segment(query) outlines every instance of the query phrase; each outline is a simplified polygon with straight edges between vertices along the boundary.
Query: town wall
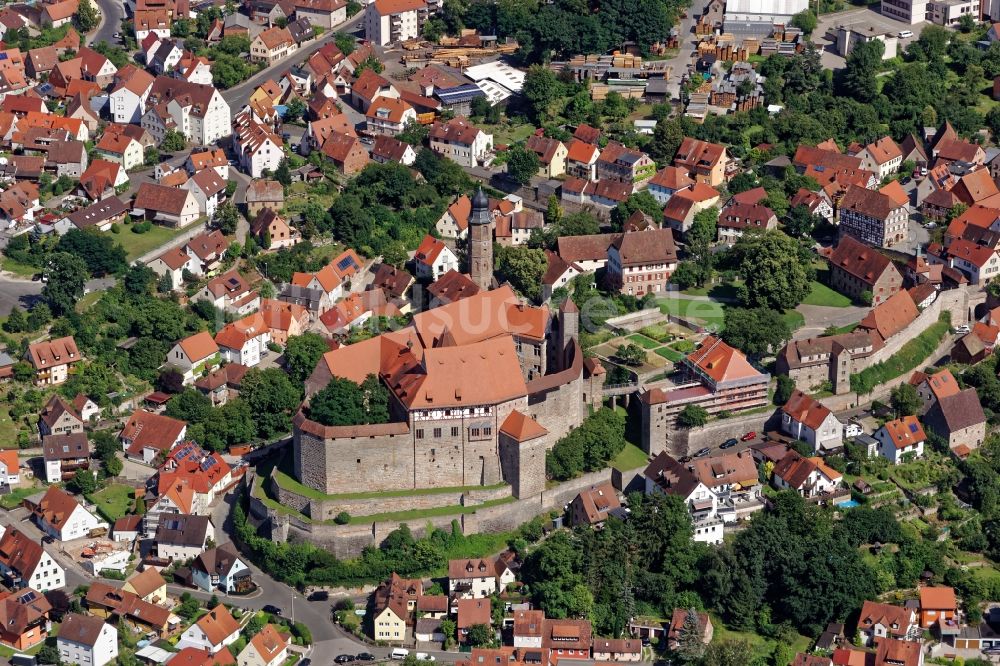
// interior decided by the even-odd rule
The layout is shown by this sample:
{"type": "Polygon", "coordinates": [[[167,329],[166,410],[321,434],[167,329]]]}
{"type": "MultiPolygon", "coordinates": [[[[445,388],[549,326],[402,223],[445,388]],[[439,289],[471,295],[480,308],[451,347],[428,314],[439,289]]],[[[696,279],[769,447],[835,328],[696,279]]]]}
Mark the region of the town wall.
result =
{"type": "Polygon", "coordinates": [[[751,431],[760,434],[769,430],[777,429],[780,424],[776,409],[766,412],[737,416],[710,422],[698,428],[674,430],[669,434],[665,449],[670,455],[677,457],[692,455],[703,447],[716,447],[728,439],[738,438],[751,431]]]}
{"type": "Polygon", "coordinates": [[[621,472],[607,469],[583,475],[537,494],[508,503],[482,508],[472,513],[426,518],[345,525],[307,522],[265,506],[259,500],[251,499],[251,513],[257,517],[266,516],[273,541],[308,541],[324,548],[341,558],[359,556],[365,547],[378,545],[393,531],[405,523],[416,537],[424,536],[428,527],[450,530],[453,521],[457,521],[464,534],[511,531],[539,515],[552,511],[562,512],[564,507],[583,490],[600,483],[613,482],[618,489],[634,486],[636,477],[641,475],[644,467],[621,472]]]}

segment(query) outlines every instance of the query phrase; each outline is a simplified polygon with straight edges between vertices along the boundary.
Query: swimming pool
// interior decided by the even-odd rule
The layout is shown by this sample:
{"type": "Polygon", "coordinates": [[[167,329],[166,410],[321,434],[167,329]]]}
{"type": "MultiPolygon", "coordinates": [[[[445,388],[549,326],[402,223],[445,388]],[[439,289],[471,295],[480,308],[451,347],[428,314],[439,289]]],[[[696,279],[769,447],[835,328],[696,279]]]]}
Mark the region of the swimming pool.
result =
{"type": "Polygon", "coordinates": [[[844,502],[836,504],[835,507],[839,509],[845,509],[857,507],[859,504],[856,500],[851,499],[844,502]]]}

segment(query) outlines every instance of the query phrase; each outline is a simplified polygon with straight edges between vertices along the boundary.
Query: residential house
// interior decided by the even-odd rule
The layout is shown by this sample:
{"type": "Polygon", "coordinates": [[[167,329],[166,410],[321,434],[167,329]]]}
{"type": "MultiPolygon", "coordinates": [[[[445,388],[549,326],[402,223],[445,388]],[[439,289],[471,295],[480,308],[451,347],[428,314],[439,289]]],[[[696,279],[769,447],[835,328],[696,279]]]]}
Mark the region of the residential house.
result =
{"type": "Polygon", "coordinates": [[[6,585],[13,590],[29,587],[43,593],[50,590],[61,589],[67,583],[64,569],[40,543],[13,526],[3,527],[0,539],[0,572],[6,585]]]}
{"type": "Polygon", "coordinates": [[[888,422],[873,434],[879,445],[879,453],[893,464],[898,465],[912,458],[919,458],[923,456],[926,435],[921,425],[915,416],[905,416],[888,422]]]}
{"type": "Polygon", "coordinates": [[[155,80],[148,99],[147,112],[143,115],[141,124],[157,142],[161,142],[167,129],[174,129],[182,133],[188,141],[205,146],[213,145],[220,139],[230,136],[232,129],[230,106],[214,86],[189,82],[183,79],[170,76],[158,76],[155,80]]]}
{"type": "Polygon", "coordinates": [[[877,247],[890,247],[906,239],[909,225],[908,207],[900,204],[887,194],[851,184],[847,189],[839,205],[839,227],[840,235],[850,235],[867,244],[877,247]]]}
{"type": "Polygon", "coordinates": [[[406,627],[414,624],[414,614],[418,599],[422,596],[423,586],[419,579],[403,579],[394,572],[389,579],[381,583],[376,589],[374,595],[373,639],[390,643],[402,643],[406,638],[406,627]]]}
{"type": "Polygon", "coordinates": [[[617,142],[609,142],[600,153],[596,165],[597,177],[599,181],[611,181],[629,184],[634,188],[654,175],[656,171],[655,163],[648,155],[640,151],[628,148],[617,142]]]}
{"type": "Polygon", "coordinates": [[[959,270],[969,278],[970,285],[986,285],[1000,273],[1000,257],[995,249],[987,245],[982,245],[968,241],[963,238],[959,238],[952,241],[947,248],[942,248],[935,243],[928,247],[927,258],[931,263],[941,264],[959,270]]]}
{"type": "Polygon", "coordinates": [[[377,46],[384,46],[419,37],[421,33],[423,22],[428,12],[428,4],[423,0],[375,0],[366,7],[364,16],[365,38],[377,46]]]}
{"type": "Polygon", "coordinates": [[[270,125],[257,121],[249,108],[237,114],[234,120],[233,142],[235,151],[238,155],[241,168],[253,178],[261,178],[265,171],[275,172],[285,155],[283,141],[271,129],[270,125]]]}
{"type": "Polygon", "coordinates": [[[792,489],[804,497],[817,497],[830,493],[840,485],[842,478],[842,474],[831,468],[819,457],[806,458],[791,449],[774,467],[773,474],[774,485],[779,489],[792,489]]]}
{"type": "Polygon", "coordinates": [[[82,434],[84,429],[84,423],[82,418],[69,403],[67,403],[59,394],[53,394],[42,408],[38,418],[39,435],[44,436],[71,434],[82,434]]]}
{"type": "Polygon", "coordinates": [[[677,265],[677,253],[673,238],[673,231],[668,228],[620,234],[607,248],[608,257],[606,279],[611,287],[623,293],[640,297],[648,293],[661,293],[666,291],[670,277],[677,265]]]}
{"type": "MultiPolygon", "coordinates": [[[[249,368],[237,363],[230,363],[194,383],[195,388],[208,396],[214,406],[220,406],[226,403],[229,399],[237,396],[241,387],[242,380],[249,368]]],[[[275,331],[272,327],[272,336],[275,331]]]]}
{"type": "Polygon", "coordinates": [[[978,363],[984,359],[989,355],[984,342],[976,333],[970,332],[959,339],[952,348],[950,354],[952,361],[963,364],[972,365],[978,363]]]}
{"type": "Polygon", "coordinates": [[[75,664],[81,666],[104,666],[114,661],[118,654],[118,635],[115,627],[105,622],[102,618],[70,612],[64,618],[59,630],[56,644],[61,662],[65,664],[75,664]]]}
{"type": "Polygon", "coordinates": [[[326,29],[330,29],[346,21],[347,15],[346,2],[342,0],[295,0],[295,13],[296,19],[304,19],[313,26],[318,26],[326,29]]]}
{"type": "Polygon", "coordinates": [[[389,264],[380,264],[372,268],[374,275],[372,280],[366,288],[370,290],[377,289],[383,291],[388,301],[405,302],[407,292],[414,281],[414,277],[410,273],[389,264]]]}
{"type": "Polygon", "coordinates": [[[14,649],[17,652],[22,652],[42,643],[46,640],[50,626],[49,613],[51,606],[45,596],[39,592],[29,587],[16,591],[7,591],[0,593],[0,643],[14,649]]]}
{"type": "Polygon", "coordinates": [[[0,452],[0,486],[4,486],[10,487],[20,483],[20,462],[17,450],[8,449],[0,452]]]}
{"type": "Polygon", "coordinates": [[[234,549],[231,544],[227,543],[215,548],[208,549],[196,557],[191,566],[192,578],[195,585],[207,592],[214,592],[219,589],[227,594],[238,593],[244,593],[252,589],[251,571],[241,557],[234,549]]]}
{"type": "Polygon", "coordinates": [[[571,140],[567,146],[566,167],[566,174],[573,178],[577,178],[587,181],[597,181],[597,163],[601,150],[595,145],[578,140],[571,140]]]}
{"type": "Polygon", "coordinates": [[[686,629],[689,617],[692,613],[696,616],[701,633],[701,644],[708,645],[714,636],[714,628],[710,618],[707,613],[697,611],[693,609],[684,609],[674,608],[670,623],[666,633],[668,650],[677,650],[681,643],[681,638],[686,629]]]}
{"type": "Polygon", "coordinates": [[[128,209],[121,199],[112,196],[106,199],[97,201],[92,204],[67,215],[66,219],[78,229],[83,230],[93,227],[99,231],[110,231],[113,225],[123,221],[128,209]]]}
{"type": "Polygon", "coordinates": [[[918,624],[916,611],[912,608],[866,600],[862,607],[858,622],[857,629],[863,645],[871,648],[882,639],[889,638],[904,640],[919,641],[922,633],[918,624]]]}
{"type": "Polygon", "coordinates": [[[358,137],[343,132],[332,132],[323,144],[321,150],[327,157],[331,159],[338,170],[345,175],[353,175],[363,170],[370,160],[369,152],[365,148],[358,137]]]}
{"type": "Polygon", "coordinates": [[[736,203],[724,207],[717,221],[717,234],[719,242],[728,245],[734,245],[747,229],[754,230],[772,230],[777,228],[777,217],[771,209],[760,203],[749,204],[745,203],[736,203]]]}
{"type": "Polygon", "coordinates": [[[245,196],[245,201],[248,219],[253,219],[265,208],[276,210],[282,209],[284,205],[284,193],[282,185],[278,182],[273,180],[264,179],[252,181],[248,187],[245,196]]]}
{"type": "Polygon", "coordinates": [[[417,279],[437,279],[449,271],[458,269],[458,258],[450,248],[442,241],[428,234],[424,238],[418,247],[414,256],[414,263],[417,279]]]}
{"type": "Polygon", "coordinates": [[[197,152],[192,152],[189,156],[185,164],[186,169],[190,175],[209,168],[214,169],[222,179],[228,179],[229,175],[229,167],[225,152],[221,149],[212,149],[207,151],[197,152]]]}
{"type": "Polygon", "coordinates": [[[289,338],[303,334],[308,328],[310,320],[309,312],[303,307],[297,304],[287,303],[274,299],[261,299],[260,311],[270,331],[272,342],[285,347],[289,338]]]}
{"type": "Polygon", "coordinates": [[[883,254],[850,236],[843,236],[828,260],[830,268],[829,278],[831,287],[857,301],[867,300],[865,294],[870,295],[872,305],[879,305],[902,288],[902,276],[893,263],[883,254]]]}
{"type": "Polygon", "coordinates": [[[643,649],[642,640],[623,638],[616,639],[600,638],[594,638],[592,649],[594,661],[607,662],[636,662],[641,661],[643,649]]]}
{"type": "Polygon", "coordinates": [[[283,248],[292,247],[302,240],[301,234],[273,209],[265,208],[254,218],[250,226],[250,230],[254,237],[259,240],[263,248],[270,250],[278,250],[283,248]]]}
{"type": "Polygon", "coordinates": [[[943,622],[948,622],[956,619],[958,606],[954,588],[942,586],[926,586],[919,589],[920,628],[928,629],[943,622]]]}
{"type": "Polygon", "coordinates": [[[954,449],[963,445],[969,449],[976,449],[982,444],[986,433],[986,419],[976,389],[971,387],[954,394],[943,397],[935,402],[924,417],[925,426],[948,442],[949,448],[954,449]]]}
{"type": "Polygon", "coordinates": [[[161,9],[145,9],[135,11],[132,22],[136,41],[140,43],[144,42],[150,35],[154,35],[161,40],[169,39],[171,32],[171,18],[168,11],[161,9]]]}
{"type": "Polygon", "coordinates": [[[204,275],[212,273],[220,267],[229,245],[229,241],[220,230],[216,229],[211,231],[202,233],[188,241],[185,248],[192,261],[191,270],[197,275],[204,275]]]}
{"type": "Polygon", "coordinates": [[[168,354],[166,364],[181,373],[184,378],[184,384],[188,385],[193,383],[195,379],[218,368],[220,354],[219,349],[212,337],[207,331],[202,331],[185,338],[175,344],[168,354]]]}
{"type": "Polygon", "coordinates": [[[922,416],[935,404],[941,399],[958,394],[961,390],[955,378],[949,369],[945,368],[931,375],[921,372],[914,372],[909,381],[916,389],[917,394],[922,404],[917,413],[922,416]]]}
{"type": "Polygon", "coordinates": [[[81,361],[82,357],[72,336],[66,336],[58,339],[35,343],[29,345],[25,358],[35,371],[34,384],[40,386],[60,384],[66,381],[74,366],[81,361]]]}
{"type": "Polygon", "coordinates": [[[365,113],[366,119],[366,128],[370,134],[395,136],[401,133],[407,124],[417,122],[417,114],[411,105],[401,99],[389,97],[377,97],[370,105],[365,113]]]}
{"type": "MultiPolygon", "coordinates": [[[[94,201],[99,201],[114,197],[117,188],[128,183],[129,179],[125,168],[120,162],[96,159],[90,163],[85,171],[80,175],[80,188],[81,194],[94,201]]],[[[110,224],[107,224],[107,229],[99,229],[105,231],[110,229],[110,224]]]]}
{"type": "Polygon", "coordinates": [[[437,122],[432,125],[429,133],[430,149],[439,154],[465,167],[473,167],[484,163],[493,149],[493,136],[470,124],[466,118],[456,117],[446,122],[437,122]]]}
{"type": "Polygon", "coordinates": [[[388,80],[369,68],[365,68],[357,77],[350,87],[350,94],[353,105],[363,112],[367,111],[377,98],[399,98],[400,94],[397,88],[391,84],[388,80]]]}
{"type": "Polygon", "coordinates": [[[215,340],[225,361],[231,363],[238,363],[251,368],[257,365],[267,352],[267,345],[271,340],[270,331],[261,315],[256,313],[235,322],[228,324],[216,334],[215,340]]]}
{"type": "Polygon", "coordinates": [[[139,187],[133,206],[133,216],[147,218],[173,228],[179,228],[187,226],[197,220],[200,214],[198,202],[193,193],[186,189],[174,188],[147,182],[143,182],[139,187]]]}
{"type": "Polygon", "coordinates": [[[803,206],[807,208],[810,214],[820,217],[828,223],[832,225],[834,214],[832,203],[825,193],[822,189],[819,193],[813,192],[805,188],[800,188],[790,201],[790,207],[794,208],[798,206],[803,206]]]}
{"type": "Polygon", "coordinates": [[[676,192],[669,200],[663,211],[663,224],[682,234],[686,233],[691,227],[698,212],[705,210],[717,204],[721,193],[700,181],[689,188],[676,192]]]}
{"type": "Polygon", "coordinates": [[[147,567],[142,572],[136,573],[126,580],[122,590],[133,593],[145,602],[155,604],[162,604],[168,601],[168,596],[166,586],[166,581],[156,567],[147,567]]]}
{"type": "Polygon", "coordinates": [[[677,166],[667,166],[658,171],[647,183],[647,191],[661,204],[667,204],[672,196],[677,192],[688,188],[693,185],[695,181],[691,179],[686,170],[677,166]]]}
{"type": "Polygon", "coordinates": [[[70,434],[46,435],[42,437],[42,447],[45,476],[46,483],[57,483],[65,480],[73,476],[78,469],[89,469],[90,448],[86,434],[79,432],[70,434]]]}
{"type": "Polygon", "coordinates": [[[504,566],[500,558],[474,558],[450,560],[448,565],[449,595],[455,598],[478,599],[487,598],[498,592],[504,591],[509,583],[514,582],[514,574],[504,566]]]}
{"type": "Polygon", "coordinates": [[[818,454],[841,448],[843,444],[843,425],[829,409],[803,392],[795,389],[782,409],[781,430],[796,439],[804,441],[818,454]]]}
{"type": "Polygon", "coordinates": [[[183,633],[177,644],[178,648],[192,647],[205,650],[214,655],[237,640],[239,636],[240,624],[232,616],[228,609],[224,605],[219,604],[196,622],[183,633]]]}
{"type": "Polygon", "coordinates": [[[427,289],[427,293],[430,298],[430,305],[431,309],[479,294],[483,290],[466,274],[460,273],[456,270],[449,270],[433,282],[427,289]]]}
{"type": "MultiPolygon", "coordinates": [[[[114,122],[124,124],[138,124],[145,112],[145,104],[154,83],[154,77],[147,72],[132,65],[118,71],[115,77],[117,83],[108,96],[109,100],[109,111],[114,122]]],[[[174,52],[179,59],[180,51],[174,42],[161,42],[160,50],[165,50],[164,58],[169,59],[174,52]]],[[[166,66],[166,59],[162,63],[166,66]]]]}
{"type": "Polygon", "coordinates": [[[193,275],[194,262],[188,253],[182,247],[178,246],[168,250],[152,261],[148,265],[161,279],[168,275],[171,290],[178,290],[184,283],[184,273],[188,272],[193,275]]]}
{"type": "Polygon", "coordinates": [[[187,426],[186,422],[166,416],[152,413],[141,409],[133,413],[119,434],[119,439],[128,458],[151,465],[161,453],[165,454],[183,440],[187,426]]]}
{"type": "Polygon", "coordinates": [[[224,195],[228,182],[213,169],[206,169],[197,173],[181,187],[192,192],[197,202],[200,214],[212,218],[220,202],[220,199],[224,199],[224,195]]]}
{"type": "Polygon", "coordinates": [[[571,524],[576,525],[582,525],[593,526],[602,524],[612,515],[619,511],[622,506],[617,493],[611,483],[605,483],[581,491],[570,504],[571,524]]]}
{"type": "Polygon", "coordinates": [[[107,529],[108,525],[86,509],[71,495],[57,486],[50,486],[42,498],[31,506],[32,516],[35,522],[42,531],[57,540],[68,541],[90,536],[91,531],[101,528],[107,529]]]}
{"type": "Polygon", "coordinates": [[[568,153],[568,149],[561,141],[538,134],[533,134],[527,141],[525,145],[526,149],[535,153],[539,157],[540,166],[538,175],[545,178],[555,178],[566,173],[566,160],[568,153]]]}
{"type": "MultiPolygon", "coordinates": [[[[184,52],[175,40],[166,39],[158,42],[146,64],[155,74],[160,75],[166,74],[174,70],[179,64],[184,52]]],[[[152,84],[152,77],[150,77],[150,84],[152,84]]],[[[138,118],[137,120],[128,122],[138,122],[138,118]]]]}
{"type": "Polygon", "coordinates": [[[291,641],[291,635],[279,633],[275,626],[268,623],[248,641],[245,648],[239,653],[237,663],[241,666],[281,666],[288,658],[288,647],[291,641]]]}
{"type": "Polygon", "coordinates": [[[380,163],[398,163],[407,166],[411,166],[414,162],[416,158],[416,153],[411,145],[389,136],[380,135],[375,138],[375,142],[372,147],[371,156],[374,161],[380,163]]]}
{"type": "Polygon", "coordinates": [[[157,557],[166,560],[186,561],[203,553],[209,546],[209,541],[215,541],[215,531],[209,516],[181,514],[177,515],[161,514],[158,518],[158,522],[155,532],[155,537],[157,557]]]}
{"type": "Polygon", "coordinates": [[[881,181],[898,171],[903,161],[903,151],[891,137],[887,136],[867,145],[854,155],[862,160],[862,168],[874,172],[878,180],[881,181]]]}
{"type": "Polygon", "coordinates": [[[673,159],[674,166],[683,169],[695,182],[703,183],[715,188],[723,184],[726,179],[726,169],[729,161],[725,146],[685,137],[673,159]]]}
{"type": "Polygon", "coordinates": [[[558,655],[559,660],[589,660],[591,656],[592,640],[592,630],[591,623],[587,620],[546,618],[543,623],[543,647],[549,650],[551,654],[558,655]]]}
{"type": "Polygon", "coordinates": [[[459,598],[453,603],[457,610],[455,619],[459,643],[465,645],[469,643],[469,634],[472,627],[479,625],[491,627],[492,621],[491,602],[489,598],[459,598]]]}
{"type": "Polygon", "coordinates": [[[644,471],[646,494],[661,492],[681,498],[691,514],[694,540],[707,543],[721,543],[723,536],[722,520],[718,516],[718,501],[716,497],[691,468],[685,466],[665,452],[660,452],[650,463],[644,471]]]}
{"type": "Polygon", "coordinates": [[[286,57],[296,49],[297,45],[287,28],[275,26],[258,33],[251,42],[250,57],[252,62],[261,62],[272,64],[286,57]]]}
{"type": "Polygon", "coordinates": [[[452,239],[463,239],[467,237],[469,217],[471,213],[471,200],[468,195],[463,194],[458,197],[446,210],[436,224],[435,228],[441,238],[452,239]]]}
{"type": "Polygon", "coordinates": [[[123,133],[109,133],[105,132],[95,146],[95,151],[104,159],[121,165],[123,169],[128,170],[142,166],[144,162],[144,151],[141,144],[131,137],[123,133]]]}

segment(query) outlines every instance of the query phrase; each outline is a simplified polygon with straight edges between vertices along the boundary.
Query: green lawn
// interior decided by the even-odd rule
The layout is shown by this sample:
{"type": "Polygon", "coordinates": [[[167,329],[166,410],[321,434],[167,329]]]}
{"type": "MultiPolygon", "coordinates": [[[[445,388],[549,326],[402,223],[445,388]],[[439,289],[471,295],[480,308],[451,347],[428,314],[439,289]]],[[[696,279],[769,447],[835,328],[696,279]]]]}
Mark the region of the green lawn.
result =
{"type": "Polygon", "coordinates": [[[695,348],[695,343],[689,340],[683,339],[669,344],[669,347],[681,353],[686,354],[693,352],[695,348]]]}
{"type": "Polygon", "coordinates": [[[804,315],[795,310],[790,310],[782,314],[782,319],[784,319],[788,325],[789,330],[793,332],[804,325],[805,320],[804,315]]]}
{"type": "Polygon", "coordinates": [[[18,507],[23,499],[41,491],[42,488],[35,486],[15,488],[10,494],[0,497],[0,506],[6,509],[12,509],[18,507]]]}
{"type": "Polygon", "coordinates": [[[648,456],[643,450],[631,443],[626,442],[624,449],[615,458],[610,461],[611,466],[623,471],[635,469],[646,464],[648,460],[648,456]]]}
{"type": "Polygon", "coordinates": [[[4,256],[0,262],[0,270],[9,272],[19,277],[29,278],[35,274],[41,272],[41,269],[25,264],[13,260],[4,256]]]}
{"type": "Polygon", "coordinates": [[[654,353],[674,363],[678,363],[684,359],[686,355],[668,347],[662,347],[657,349],[656,349],[654,353]]]}
{"type": "Polygon", "coordinates": [[[659,342],[639,333],[635,333],[626,337],[629,341],[634,343],[646,350],[654,349],[660,345],[659,342]]]}
{"type": "Polygon", "coordinates": [[[697,300],[678,298],[668,298],[658,301],[661,312],[701,322],[707,325],[713,325],[721,329],[724,317],[724,305],[715,301],[697,300]]]}
{"type": "Polygon", "coordinates": [[[126,251],[128,261],[130,262],[175,238],[191,227],[204,223],[204,218],[200,218],[187,227],[176,229],[153,224],[148,232],[141,234],[133,233],[131,225],[122,225],[120,233],[116,234],[108,232],[116,242],[120,243],[126,251]]]}
{"type": "Polygon", "coordinates": [[[708,285],[701,287],[694,287],[681,291],[682,294],[693,296],[708,296],[720,299],[738,299],[737,287],[737,283],[724,283],[722,284],[708,285]]]}
{"type": "Polygon", "coordinates": [[[388,512],[361,516],[351,516],[350,524],[364,524],[374,522],[380,522],[399,521],[429,518],[443,516],[456,516],[474,513],[479,509],[511,503],[516,500],[513,496],[501,499],[486,501],[479,505],[465,506],[446,506],[412,510],[388,512]]]}
{"type": "Polygon", "coordinates": [[[85,312],[99,300],[103,293],[102,291],[96,290],[83,296],[76,304],[75,308],[77,312],[81,313],[85,312]]]}
{"type": "Polygon", "coordinates": [[[869,367],[859,373],[851,375],[851,389],[855,392],[861,394],[869,393],[877,386],[913,370],[924,361],[939,344],[950,328],[950,317],[945,312],[942,318],[914,338],[905,343],[898,352],[886,360],[869,367]]]}
{"type": "Polygon", "coordinates": [[[105,519],[112,522],[128,514],[132,508],[135,491],[133,487],[122,484],[111,484],[105,488],[87,496],[88,500],[93,503],[105,519]]]}
{"type": "Polygon", "coordinates": [[[11,417],[7,409],[4,408],[0,410],[0,449],[18,448],[17,441],[17,435],[18,429],[17,425],[11,417]]]}
{"type": "Polygon", "coordinates": [[[500,125],[480,125],[484,132],[492,133],[494,137],[494,144],[498,145],[502,144],[509,145],[525,141],[534,132],[535,128],[532,124],[526,123],[512,126],[505,123],[500,125]]]}
{"type": "MultiPolygon", "coordinates": [[[[776,642],[753,632],[741,632],[733,630],[727,628],[718,617],[712,616],[712,623],[714,628],[713,641],[720,641],[730,639],[742,639],[747,641],[753,649],[756,656],[769,660],[773,654],[776,642]]],[[[795,653],[807,651],[812,641],[807,637],[800,634],[790,645],[791,651],[795,653]]]]}
{"type": "Polygon", "coordinates": [[[851,299],[825,285],[815,280],[811,282],[811,288],[810,292],[803,301],[804,304],[831,307],[849,307],[852,303],[851,299]]]}
{"type": "Polygon", "coordinates": [[[859,323],[860,322],[856,322],[840,327],[834,328],[832,334],[837,335],[842,334],[849,333],[856,329],[859,323]]]}

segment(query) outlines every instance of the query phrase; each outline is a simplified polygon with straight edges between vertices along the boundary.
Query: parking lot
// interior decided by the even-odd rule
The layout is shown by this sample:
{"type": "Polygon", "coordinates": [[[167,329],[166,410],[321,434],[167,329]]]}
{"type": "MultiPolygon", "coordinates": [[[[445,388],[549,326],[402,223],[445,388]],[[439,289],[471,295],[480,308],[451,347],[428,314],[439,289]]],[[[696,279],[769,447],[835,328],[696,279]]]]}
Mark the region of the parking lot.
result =
{"type": "Polygon", "coordinates": [[[930,24],[926,22],[915,25],[909,25],[884,16],[874,9],[865,7],[819,16],[817,27],[812,36],[814,42],[821,51],[821,62],[825,68],[837,70],[845,67],[845,58],[836,51],[836,33],[838,26],[851,27],[863,33],[873,32],[875,33],[888,32],[895,35],[901,31],[910,30],[914,36],[897,40],[897,53],[901,53],[909,43],[918,38],[923,28],[930,24]]]}

